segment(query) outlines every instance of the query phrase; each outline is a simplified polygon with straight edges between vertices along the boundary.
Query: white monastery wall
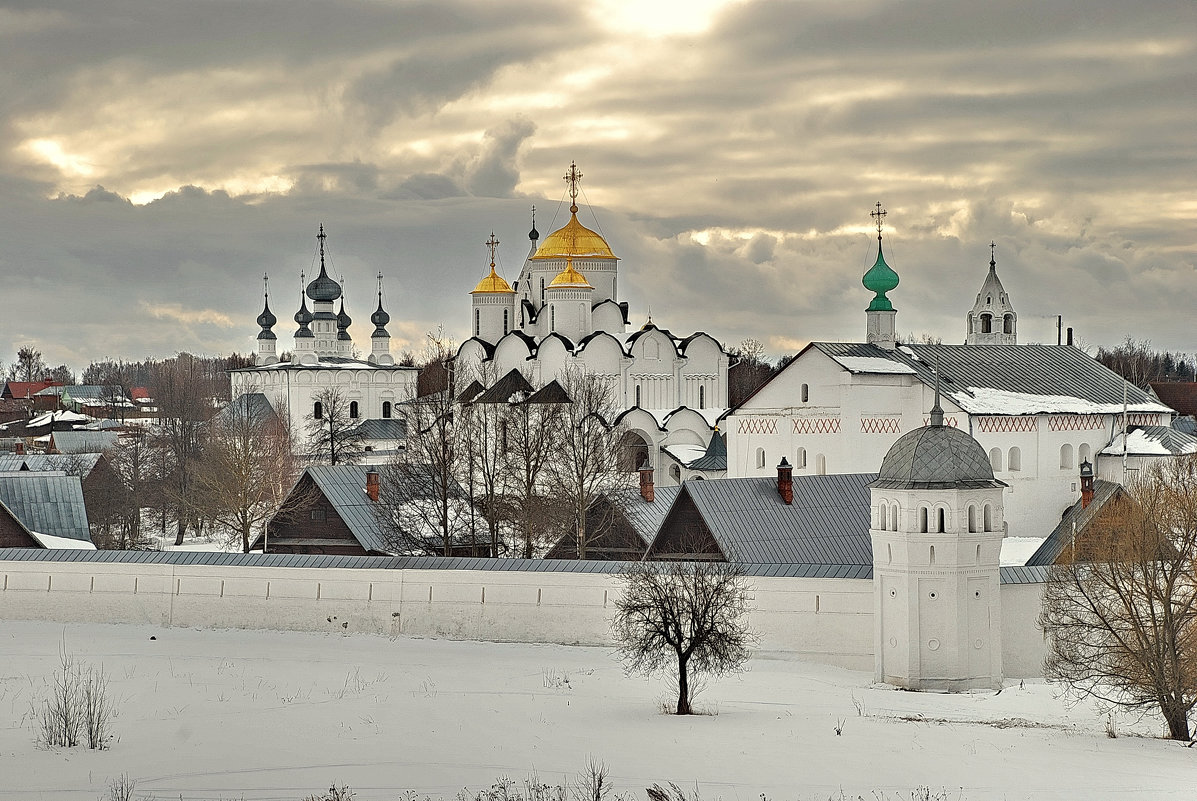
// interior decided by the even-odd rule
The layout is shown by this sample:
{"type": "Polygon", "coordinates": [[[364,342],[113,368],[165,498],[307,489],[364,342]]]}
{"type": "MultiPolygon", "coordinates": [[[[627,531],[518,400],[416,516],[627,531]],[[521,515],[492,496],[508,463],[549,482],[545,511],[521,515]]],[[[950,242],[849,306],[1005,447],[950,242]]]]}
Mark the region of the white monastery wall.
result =
{"type": "MultiPolygon", "coordinates": [[[[214,628],[349,632],[515,642],[611,645],[609,627],[618,580],[611,574],[537,572],[248,567],[114,563],[0,561],[0,620],[125,623],[214,628]]],[[[761,650],[792,654],[803,660],[861,670],[873,668],[873,584],[866,580],[779,578],[754,578],[752,625],[759,634],[761,650]]],[[[1004,670],[1006,677],[1040,676],[1044,647],[1037,625],[1040,585],[1003,585],[1002,594],[1004,670]]]]}

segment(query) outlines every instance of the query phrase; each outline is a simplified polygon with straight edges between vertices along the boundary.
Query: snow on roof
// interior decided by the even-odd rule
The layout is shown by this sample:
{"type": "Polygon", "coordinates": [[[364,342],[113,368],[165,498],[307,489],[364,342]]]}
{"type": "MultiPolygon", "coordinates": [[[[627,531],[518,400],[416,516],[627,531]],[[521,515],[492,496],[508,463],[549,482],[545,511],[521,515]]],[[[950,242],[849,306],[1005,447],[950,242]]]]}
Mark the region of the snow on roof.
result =
{"type": "Polygon", "coordinates": [[[1124,435],[1120,432],[1113,439],[1108,446],[1101,451],[1100,455],[1121,455],[1150,456],[1154,455],[1163,456],[1197,453],[1197,437],[1166,426],[1134,426],[1124,435]]]}
{"type": "Polygon", "coordinates": [[[37,415],[30,420],[26,425],[27,428],[33,428],[43,426],[55,421],[62,422],[89,422],[95,419],[87,415],[65,410],[58,410],[37,415]]]}
{"type": "Polygon", "coordinates": [[[86,541],[59,536],[45,534],[35,531],[30,531],[30,533],[44,548],[51,549],[96,550],[96,546],[90,541],[86,541]]]}
{"type": "Polygon", "coordinates": [[[663,449],[672,457],[682,464],[687,466],[705,455],[707,451],[706,447],[702,446],[683,444],[667,445],[663,449]]]}
{"type": "Polygon", "coordinates": [[[725,408],[706,408],[702,409],[694,409],[699,415],[703,417],[707,424],[713,428],[717,426],[718,420],[729,410],[725,408]]]}
{"type": "MultiPolygon", "coordinates": [[[[967,392],[946,392],[960,408],[971,414],[1006,415],[1027,415],[1043,413],[1088,414],[1122,414],[1124,407],[1122,403],[1100,403],[1073,396],[1033,394],[1007,391],[984,387],[969,386],[967,392]]],[[[1130,412],[1150,412],[1166,413],[1171,411],[1158,403],[1142,402],[1129,404],[1124,408],[1130,412]]]]}
{"type": "Polygon", "coordinates": [[[1007,537],[1002,540],[1000,559],[1000,566],[1007,567],[1015,567],[1024,566],[1029,558],[1041,547],[1045,540],[1038,537],[1007,537]]]}
{"type": "Polygon", "coordinates": [[[917,372],[907,365],[886,358],[870,357],[835,356],[832,358],[852,373],[904,374],[913,375],[917,372]]]}

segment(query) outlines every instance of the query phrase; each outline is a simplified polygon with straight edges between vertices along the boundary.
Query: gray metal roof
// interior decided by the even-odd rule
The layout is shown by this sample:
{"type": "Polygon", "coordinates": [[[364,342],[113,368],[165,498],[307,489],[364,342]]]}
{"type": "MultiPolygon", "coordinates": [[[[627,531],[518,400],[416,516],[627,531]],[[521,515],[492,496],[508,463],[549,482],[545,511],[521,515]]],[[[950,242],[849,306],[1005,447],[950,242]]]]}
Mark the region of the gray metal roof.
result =
{"type": "Polygon", "coordinates": [[[314,481],[358,541],[366,550],[384,552],[392,548],[383,535],[376,513],[377,505],[365,494],[366,474],[372,469],[361,465],[342,465],[319,465],[307,467],[306,472],[314,481]]]}
{"type": "Polygon", "coordinates": [[[87,477],[103,457],[101,453],[58,454],[19,454],[2,453],[0,457],[0,472],[27,471],[39,472],[56,471],[87,477]]]}
{"type": "Polygon", "coordinates": [[[64,454],[98,453],[116,446],[119,434],[112,431],[94,431],[75,430],[71,431],[56,431],[51,434],[54,448],[64,454]]]}
{"type": "Polygon", "coordinates": [[[1104,455],[1121,455],[1125,449],[1129,447],[1128,455],[1161,455],[1160,448],[1173,455],[1179,455],[1197,452],[1197,436],[1177,426],[1154,426],[1134,425],[1128,427],[1126,440],[1130,445],[1125,447],[1123,435],[1120,431],[1100,453],[1104,455]]]}
{"type": "Polygon", "coordinates": [[[707,449],[704,455],[693,461],[688,465],[688,469],[695,470],[715,472],[727,470],[727,454],[725,437],[716,429],[713,433],[707,449]]]}
{"type": "Polygon", "coordinates": [[[262,423],[279,420],[277,414],[264,393],[253,392],[243,394],[226,405],[216,416],[216,420],[224,424],[232,423],[242,420],[247,420],[252,423],[262,423]]]}
{"type": "MultiPolygon", "coordinates": [[[[0,549],[0,562],[46,562],[190,565],[244,567],[314,568],[396,570],[410,569],[429,570],[478,570],[502,572],[618,574],[625,571],[633,562],[563,559],[520,559],[412,556],[406,557],[242,553],[20,549],[0,549]]],[[[872,565],[770,564],[744,564],[746,573],[753,577],[849,579],[872,579],[872,565]]],[[[1046,568],[1020,567],[1001,567],[1000,575],[1001,584],[1024,584],[1041,583],[1046,580],[1046,568]]]]}
{"type": "Polygon", "coordinates": [[[898,489],[972,487],[1000,487],[1006,485],[995,480],[990,461],[982,446],[968,433],[949,426],[935,425],[917,428],[901,436],[890,448],[882,462],[879,477],[873,486],[898,489]]]}
{"type": "Polygon", "coordinates": [[[0,500],[28,530],[44,534],[87,542],[91,541],[80,477],[55,473],[20,472],[0,474],[0,500]]]}
{"type": "MultiPolygon", "coordinates": [[[[974,414],[996,413],[968,388],[986,388],[1007,392],[1048,398],[1037,411],[1077,411],[1065,408],[1050,398],[1074,398],[1091,403],[1122,406],[1125,380],[1077,348],[1066,346],[1029,344],[1023,345],[903,345],[891,352],[872,344],[815,342],[810,345],[831,357],[861,357],[887,359],[913,369],[917,378],[928,386],[935,386],[935,363],[939,363],[943,394],[965,411],[974,414]]],[[[1126,389],[1129,406],[1166,412],[1170,410],[1142,389],[1130,384],[1126,389]]]]}
{"type": "Polygon", "coordinates": [[[1026,566],[1052,566],[1073,540],[1073,533],[1081,534],[1085,529],[1097,516],[1107,503],[1125,491],[1121,484],[1098,479],[1094,483],[1094,498],[1087,508],[1082,508],[1082,501],[1078,500],[1064,512],[1059,523],[1035,552],[1026,562],[1026,566]]]}
{"type": "Polygon", "coordinates": [[[654,501],[650,503],[644,500],[639,490],[629,490],[620,496],[619,509],[632,527],[642,538],[646,548],[652,541],[666,515],[680,491],[681,486],[659,487],[654,487],[654,501]]]}
{"type": "Polygon", "coordinates": [[[407,438],[407,421],[402,418],[378,418],[363,420],[356,428],[363,438],[370,440],[402,440],[407,438]]]}
{"type": "Polygon", "coordinates": [[[751,564],[809,564],[872,567],[872,553],[869,533],[871,501],[868,487],[877,474],[799,475],[793,478],[793,504],[786,505],[778,494],[776,478],[739,478],[686,481],[683,489],[693,500],[723,553],[728,559],[751,564]]]}
{"type": "Polygon", "coordinates": [[[532,394],[533,390],[526,378],[516,369],[512,369],[483,392],[473,398],[472,403],[508,403],[514,395],[518,394],[521,398],[525,398],[532,394]]]}

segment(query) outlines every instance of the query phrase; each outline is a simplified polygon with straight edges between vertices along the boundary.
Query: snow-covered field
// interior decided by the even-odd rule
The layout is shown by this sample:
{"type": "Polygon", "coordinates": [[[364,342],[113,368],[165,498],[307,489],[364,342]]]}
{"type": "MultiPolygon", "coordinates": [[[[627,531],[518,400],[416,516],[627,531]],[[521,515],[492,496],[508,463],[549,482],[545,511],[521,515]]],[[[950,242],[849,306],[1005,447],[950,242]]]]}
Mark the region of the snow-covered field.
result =
{"type": "Polygon", "coordinates": [[[1106,718],[1085,705],[1067,706],[1043,683],[1012,684],[999,693],[920,694],[871,685],[870,675],[759,655],[746,673],[712,683],[698,700],[711,714],[683,719],[658,712],[667,689],[661,681],[626,677],[607,649],[245,631],[207,631],[148,627],[6,622],[0,625],[0,799],[97,799],[105,796],[110,779],[124,773],[136,779],[138,796],[160,799],[300,799],[336,783],[352,787],[358,800],[397,799],[404,790],[451,799],[464,787],[483,788],[502,775],[521,780],[534,772],[550,784],[576,776],[593,756],[606,762],[616,789],[643,799],[645,786],[673,781],[709,800],[800,799],[908,799],[923,785],[949,799],[1190,799],[1197,796],[1197,751],[1158,738],[1158,721],[1117,719],[1118,738],[1106,737],[1106,718]],[[115,740],[107,751],[38,749],[29,715],[32,702],[43,695],[63,647],[81,661],[103,666],[119,706],[115,740]]]}

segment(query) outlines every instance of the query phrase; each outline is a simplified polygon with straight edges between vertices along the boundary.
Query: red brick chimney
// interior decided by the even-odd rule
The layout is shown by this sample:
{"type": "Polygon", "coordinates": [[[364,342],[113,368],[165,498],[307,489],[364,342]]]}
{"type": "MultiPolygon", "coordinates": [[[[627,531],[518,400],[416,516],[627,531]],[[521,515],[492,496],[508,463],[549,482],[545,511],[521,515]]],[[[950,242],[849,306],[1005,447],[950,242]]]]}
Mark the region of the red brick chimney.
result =
{"type": "Polygon", "coordinates": [[[1080,464],[1081,496],[1082,509],[1087,508],[1093,500],[1094,496],[1094,477],[1091,463],[1087,459],[1080,464]]]}
{"type": "Polygon", "coordinates": [[[639,468],[640,484],[640,493],[643,499],[649,503],[653,503],[655,498],[654,485],[654,472],[648,460],[646,459],[639,468]]]}
{"type": "Polygon", "coordinates": [[[14,453],[18,455],[25,455],[25,444],[23,440],[18,440],[15,444],[14,449],[14,453]]]}
{"type": "Polygon", "coordinates": [[[786,505],[791,505],[793,500],[792,467],[784,456],[777,467],[777,486],[779,494],[786,505]]]}
{"type": "Polygon", "coordinates": [[[378,502],[380,490],[379,475],[377,471],[371,469],[366,472],[366,483],[365,492],[372,502],[378,502]]]}

